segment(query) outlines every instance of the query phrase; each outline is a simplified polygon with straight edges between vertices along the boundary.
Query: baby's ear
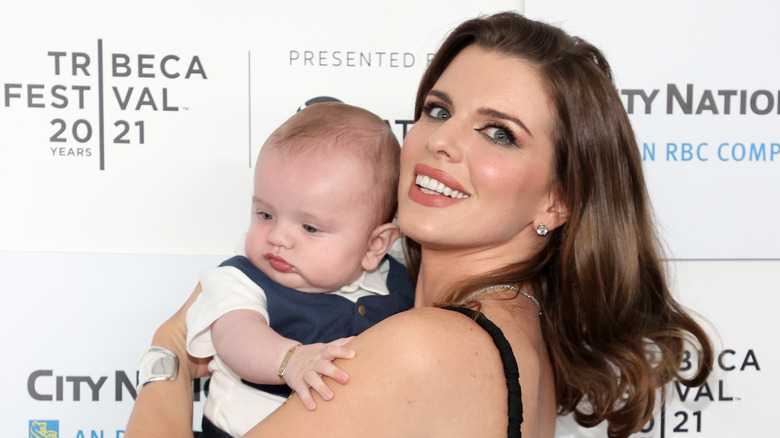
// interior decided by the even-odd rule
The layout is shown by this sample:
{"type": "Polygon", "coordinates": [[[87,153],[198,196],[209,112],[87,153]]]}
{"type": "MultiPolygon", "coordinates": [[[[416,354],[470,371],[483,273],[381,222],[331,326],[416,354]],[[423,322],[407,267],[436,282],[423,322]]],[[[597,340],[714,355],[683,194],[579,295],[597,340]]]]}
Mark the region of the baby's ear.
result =
{"type": "Polygon", "coordinates": [[[368,245],[367,251],[362,261],[361,265],[364,270],[369,271],[377,268],[379,264],[391,246],[400,235],[400,231],[398,227],[391,223],[387,223],[381,225],[374,229],[370,235],[368,245]]]}

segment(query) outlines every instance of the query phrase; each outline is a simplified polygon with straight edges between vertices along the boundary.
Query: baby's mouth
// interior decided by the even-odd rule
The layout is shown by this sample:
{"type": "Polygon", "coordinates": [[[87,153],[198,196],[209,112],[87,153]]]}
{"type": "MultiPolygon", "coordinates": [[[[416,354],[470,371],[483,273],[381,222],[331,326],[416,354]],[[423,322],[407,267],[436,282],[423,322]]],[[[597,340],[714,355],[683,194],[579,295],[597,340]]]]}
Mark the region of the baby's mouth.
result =
{"type": "Polygon", "coordinates": [[[266,254],[265,257],[269,262],[269,263],[274,270],[284,273],[291,273],[295,271],[295,267],[287,262],[284,258],[270,254],[266,254]]]}

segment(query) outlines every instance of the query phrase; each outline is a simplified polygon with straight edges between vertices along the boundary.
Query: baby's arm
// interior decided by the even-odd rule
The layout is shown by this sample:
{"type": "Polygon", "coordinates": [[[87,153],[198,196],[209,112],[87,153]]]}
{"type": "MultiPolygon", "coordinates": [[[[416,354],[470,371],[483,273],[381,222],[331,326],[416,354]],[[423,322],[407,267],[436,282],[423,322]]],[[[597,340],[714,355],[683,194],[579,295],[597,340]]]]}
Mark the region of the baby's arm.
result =
{"type": "Polygon", "coordinates": [[[270,327],[262,314],[253,310],[240,309],[228,312],[217,319],[211,327],[211,335],[214,346],[220,357],[228,367],[244,379],[255,383],[266,384],[278,384],[285,383],[299,395],[307,409],[312,410],[317,407],[308,388],[316,390],[324,400],[330,400],[334,394],[322,379],[323,374],[342,384],[348,382],[348,375],[331,362],[337,358],[347,359],[354,356],[354,350],[343,347],[351,338],[339,339],[328,344],[316,343],[297,347],[289,358],[284,374],[284,382],[279,378],[278,373],[280,365],[288,351],[299,343],[278,334],[270,327]]]}

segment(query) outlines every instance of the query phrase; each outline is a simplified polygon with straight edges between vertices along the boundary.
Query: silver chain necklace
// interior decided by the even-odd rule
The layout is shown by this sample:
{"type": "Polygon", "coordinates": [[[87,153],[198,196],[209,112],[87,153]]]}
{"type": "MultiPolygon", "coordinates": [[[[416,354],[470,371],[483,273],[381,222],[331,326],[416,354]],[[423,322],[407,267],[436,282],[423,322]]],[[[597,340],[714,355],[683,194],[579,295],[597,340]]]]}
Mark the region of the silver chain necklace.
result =
{"type": "Polygon", "coordinates": [[[514,286],[510,285],[494,285],[492,286],[486,287],[478,290],[469,295],[468,297],[460,302],[460,304],[464,304],[469,302],[473,300],[479,296],[483,294],[494,290],[505,289],[516,291],[532,301],[533,301],[537,308],[538,312],[541,317],[542,313],[541,307],[539,301],[535,297],[524,291],[514,286]]]}

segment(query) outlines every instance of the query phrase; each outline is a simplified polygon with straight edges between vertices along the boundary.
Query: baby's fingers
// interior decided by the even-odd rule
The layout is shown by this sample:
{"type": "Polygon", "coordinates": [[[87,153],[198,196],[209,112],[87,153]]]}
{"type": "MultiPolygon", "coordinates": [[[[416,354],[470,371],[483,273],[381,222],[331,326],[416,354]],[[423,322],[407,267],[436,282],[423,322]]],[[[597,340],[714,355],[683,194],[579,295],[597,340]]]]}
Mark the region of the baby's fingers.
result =
{"type": "Polygon", "coordinates": [[[355,336],[350,336],[348,337],[340,338],[330,342],[328,345],[332,345],[339,346],[339,347],[343,346],[355,338],[355,336]]]}
{"type": "Polygon", "coordinates": [[[306,409],[311,410],[316,409],[316,404],[310,392],[309,387],[305,384],[301,384],[299,389],[293,388],[300,398],[306,409]]]}
{"type": "Polygon", "coordinates": [[[322,352],[322,357],[326,359],[332,360],[337,359],[350,359],[354,357],[356,353],[352,349],[334,344],[330,342],[322,352]]]}
{"type": "Polygon", "coordinates": [[[317,372],[310,371],[305,374],[304,379],[308,385],[320,395],[323,399],[327,401],[332,399],[334,395],[330,388],[326,385],[321,376],[317,372]]]}
{"type": "MultiPolygon", "coordinates": [[[[318,364],[317,371],[320,375],[327,376],[341,384],[345,384],[348,382],[349,378],[348,374],[330,362],[322,362],[318,364]]],[[[321,395],[323,394],[319,391],[318,391],[321,395]]]]}

